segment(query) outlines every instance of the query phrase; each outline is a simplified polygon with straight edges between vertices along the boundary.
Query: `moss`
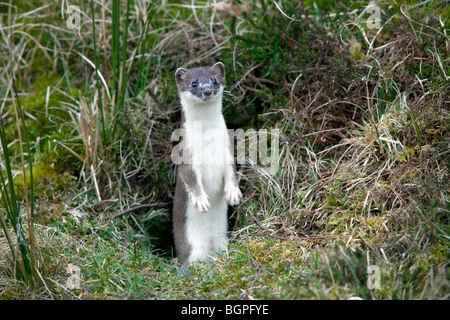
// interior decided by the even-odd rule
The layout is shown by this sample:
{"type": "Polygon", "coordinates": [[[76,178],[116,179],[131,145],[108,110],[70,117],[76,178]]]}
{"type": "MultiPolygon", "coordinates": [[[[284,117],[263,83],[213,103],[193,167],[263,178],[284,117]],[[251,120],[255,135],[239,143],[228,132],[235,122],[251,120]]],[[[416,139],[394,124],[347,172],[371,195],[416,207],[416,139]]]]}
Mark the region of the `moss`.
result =
{"type": "Polygon", "coordinates": [[[328,232],[340,233],[344,231],[348,230],[351,225],[352,220],[355,216],[355,214],[351,211],[347,211],[335,210],[335,212],[328,216],[326,221],[325,224],[325,230],[328,232]]]}
{"type": "MultiPolygon", "coordinates": [[[[19,98],[22,107],[25,113],[25,124],[27,128],[30,147],[33,153],[34,159],[47,166],[49,171],[63,172],[67,170],[72,171],[79,171],[82,164],[67,150],[56,145],[54,140],[62,142],[73,139],[74,132],[72,125],[68,125],[71,120],[69,113],[64,107],[63,103],[73,103],[69,97],[58,91],[54,91],[47,100],[47,86],[54,87],[58,81],[58,77],[55,73],[50,76],[44,75],[39,75],[33,84],[35,91],[28,96],[19,98]]],[[[8,105],[11,113],[5,125],[5,129],[10,145],[10,153],[13,158],[17,158],[20,153],[20,146],[18,142],[18,133],[13,104],[8,105]]],[[[78,94],[78,90],[72,89],[66,93],[75,98],[78,94]]],[[[21,122],[19,125],[22,133],[22,139],[25,139],[21,122]]],[[[82,152],[76,145],[73,149],[77,152],[82,152]]]]}
{"type": "Polygon", "coordinates": [[[356,40],[357,39],[352,39],[352,40],[350,43],[349,52],[352,57],[357,60],[363,60],[367,58],[361,49],[361,43],[356,40]]]}
{"type": "Polygon", "coordinates": [[[403,162],[407,162],[411,159],[410,158],[415,156],[416,154],[416,148],[415,148],[408,147],[404,148],[402,153],[396,160],[396,161],[403,162]]]}
{"type": "Polygon", "coordinates": [[[375,217],[365,218],[367,219],[362,219],[361,223],[366,226],[369,230],[373,231],[378,232],[382,231],[382,229],[386,223],[386,218],[381,216],[373,216],[375,217]]]}
{"type": "MultiPolygon", "coordinates": [[[[65,191],[74,187],[76,183],[76,178],[66,172],[67,173],[60,173],[53,170],[42,163],[37,163],[33,165],[34,194],[35,198],[47,198],[57,192],[65,191]]],[[[23,173],[15,176],[14,183],[20,195],[24,193],[25,188],[25,180],[29,189],[30,191],[31,179],[30,171],[28,167],[25,174],[25,179],[24,181],[23,173]]]]}
{"type": "Polygon", "coordinates": [[[333,196],[328,196],[325,201],[325,207],[329,207],[330,208],[334,207],[339,206],[339,201],[333,196]]]}

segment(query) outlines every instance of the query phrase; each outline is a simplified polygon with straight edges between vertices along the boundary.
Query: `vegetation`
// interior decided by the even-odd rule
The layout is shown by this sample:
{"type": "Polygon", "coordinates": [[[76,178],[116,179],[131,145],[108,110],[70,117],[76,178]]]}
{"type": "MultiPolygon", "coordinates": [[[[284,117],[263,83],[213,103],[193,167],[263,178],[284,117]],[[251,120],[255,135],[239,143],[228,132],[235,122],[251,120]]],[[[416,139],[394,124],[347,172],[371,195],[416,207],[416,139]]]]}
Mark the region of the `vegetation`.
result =
{"type": "Polygon", "coordinates": [[[0,222],[0,298],[5,299],[325,299],[449,299],[449,262],[450,76],[449,1],[375,1],[375,9],[363,1],[197,1],[193,2],[136,0],[120,1],[53,1],[36,0],[0,2],[0,96],[0,222]],[[188,277],[180,277],[174,256],[170,216],[174,185],[170,137],[180,121],[180,108],[173,76],[176,68],[213,64],[221,60],[227,67],[227,84],[224,113],[229,128],[280,130],[280,158],[278,171],[271,175],[260,165],[252,163],[237,166],[244,202],[230,211],[230,248],[211,263],[192,269],[188,277]],[[373,278],[371,266],[378,268],[379,278],[373,278]]]}

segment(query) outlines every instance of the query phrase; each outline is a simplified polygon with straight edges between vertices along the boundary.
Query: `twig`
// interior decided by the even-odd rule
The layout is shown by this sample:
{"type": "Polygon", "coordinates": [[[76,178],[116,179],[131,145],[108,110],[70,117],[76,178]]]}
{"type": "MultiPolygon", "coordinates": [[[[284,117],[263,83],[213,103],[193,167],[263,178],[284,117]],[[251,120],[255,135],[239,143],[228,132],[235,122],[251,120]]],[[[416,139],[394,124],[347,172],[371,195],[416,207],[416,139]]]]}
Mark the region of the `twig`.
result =
{"type": "Polygon", "coordinates": [[[256,275],[254,280],[252,282],[249,288],[250,289],[250,293],[251,293],[255,284],[255,283],[257,280],[261,275],[263,269],[263,265],[260,264],[259,267],[259,269],[256,275]]]}
{"type": "Polygon", "coordinates": [[[145,208],[161,206],[166,206],[169,204],[165,203],[156,203],[152,204],[146,204],[140,205],[127,209],[112,216],[104,218],[104,220],[110,220],[124,215],[130,212],[141,209],[145,208]]]}
{"type": "MultiPolygon", "coordinates": [[[[272,238],[278,239],[281,240],[309,240],[328,239],[337,238],[340,236],[322,236],[316,235],[318,236],[312,236],[294,237],[292,238],[275,236],[271,234],[267,228],[263,226],[261,222],[255,218],[254,219],[255,223],[263,230],[266,235],[272,238]]],[[[256,235],[258,234],[253,234],[256,235]]]]}
{"type": "Polygon", "coordinates": [[[52,141],[54,142],[68,151],[78,158],[81,162],[84,162],[85,158],[66,146],[62,143],[58,141],[55,139],[52,141]]]}
{"type": "Polygon", "coordinates": [[[281,240],[289,240],[289,238],[283,237],[273,236],[275,235],[270,234],[268,229],[262,225],[262,224],[258,219],[254,218],[254,222],[258,225],[260,229],[262,229],[266,235],[272,238],[278,239],[281,240]]]}
{"type": "Polygon", "coordinates": [[[95,172],[93,165],[90,166],[90,167],[93,179],[96,192],[98,199],[99,203],[100,202],[102,201],[96,177],[95,172]]]}

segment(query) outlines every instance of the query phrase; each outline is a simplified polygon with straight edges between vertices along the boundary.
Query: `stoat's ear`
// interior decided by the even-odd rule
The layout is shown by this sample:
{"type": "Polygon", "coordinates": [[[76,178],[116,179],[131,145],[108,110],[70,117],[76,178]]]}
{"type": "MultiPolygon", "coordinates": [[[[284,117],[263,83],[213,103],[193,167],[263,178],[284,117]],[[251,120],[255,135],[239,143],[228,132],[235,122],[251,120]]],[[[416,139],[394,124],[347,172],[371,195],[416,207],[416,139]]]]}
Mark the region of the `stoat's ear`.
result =
{"type": "Polygon", "coordinates": [[[212,68],[218,71],[219,72],[219,76],[223,79],[220,80],[224,81],[225,79],[225,68],[223,63],[221,62],[216,62],[218,63],[214,64],[212,68]]]}
{"type": "Polygon", "coordinates": [[[182,68],[178,68],[175,73],[175,75],[176,83],[178,84],[184,79],[185,75],[188,71],[188,69],[182,68]]]}

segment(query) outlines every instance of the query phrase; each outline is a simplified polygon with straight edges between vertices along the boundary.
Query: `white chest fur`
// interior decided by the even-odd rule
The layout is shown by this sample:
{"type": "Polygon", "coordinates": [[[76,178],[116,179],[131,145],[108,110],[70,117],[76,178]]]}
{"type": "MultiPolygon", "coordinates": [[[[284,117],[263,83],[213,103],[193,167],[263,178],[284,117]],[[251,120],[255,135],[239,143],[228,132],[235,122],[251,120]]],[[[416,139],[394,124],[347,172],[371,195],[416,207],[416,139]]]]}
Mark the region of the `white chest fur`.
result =
{"type": "Polygon", "coordinates": [[[192,249],[187,262],[191,263],[200,260],[207,260],[217,252],[225,249],[227,242],[227,201],[233,204],[237,203],[241,195],[236,183],[232,166],[233,158],[230,152],[230,142],[225,122],[222,113],[221,96],[209,102],[201,103],[192,100],[188,92],[185,97],[182,92],[180,95],[185,117],[184,127],[185,131],[185,147],[189,150],[191,165],[203,192],[206,196],[208,204],[206,212],[201,211],[194,201],[203,201],[196,199],[186,204],[186,222],[185,229],[186,239],[192,249]]]}

